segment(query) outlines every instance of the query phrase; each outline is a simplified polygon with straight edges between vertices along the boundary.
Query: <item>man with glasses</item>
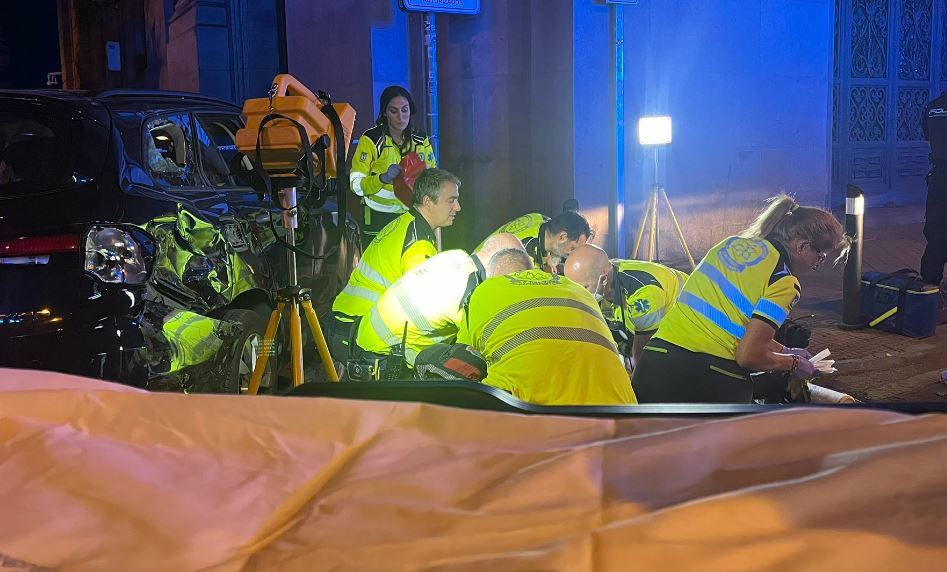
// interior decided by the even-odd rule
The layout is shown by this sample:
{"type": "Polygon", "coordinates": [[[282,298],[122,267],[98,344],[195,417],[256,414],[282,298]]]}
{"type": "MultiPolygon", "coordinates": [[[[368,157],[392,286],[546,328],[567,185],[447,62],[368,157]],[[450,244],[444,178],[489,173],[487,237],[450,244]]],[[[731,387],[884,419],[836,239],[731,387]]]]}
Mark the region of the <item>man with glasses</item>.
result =
{"type": "Polygon", "coordinates": [[[596,245],[579,245],[566,260],[564,273],[566,277],[581,284],[589,290],[600,304],[604,315],[611,323],[620,347],[624,348],[623,354],[626,359],[630,357],[635,364],[640,358],[644,347],[656,331],[661,320],[675,302],[688,277],[686,273],[657,263],[635,260],[609,259],[607,253],[596,245]]]}

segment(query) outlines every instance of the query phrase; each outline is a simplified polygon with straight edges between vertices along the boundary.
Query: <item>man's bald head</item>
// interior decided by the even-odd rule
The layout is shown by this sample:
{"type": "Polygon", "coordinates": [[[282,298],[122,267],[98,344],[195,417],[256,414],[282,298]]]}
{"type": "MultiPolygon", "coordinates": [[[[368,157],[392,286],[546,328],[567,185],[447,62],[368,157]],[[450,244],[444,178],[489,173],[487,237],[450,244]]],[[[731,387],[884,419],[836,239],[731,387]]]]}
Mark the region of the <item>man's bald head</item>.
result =
{"type": "Polygon", "coordinates": [[[478,258],[483,266],[486,268],[491,257],[498,252],[509,249],[517,249],[526,252],[526,250],[520,239],[513,234],[509,233],[501,233],[490,236],[486,239],[479,250],[474,253],[478,258]]]}
{"type": "Polygon", "coordinates": [[[524,250],[515,248],[507,248],[495,253],[490,259],[486,267],[487,277],[500,276],[531,269],[533,268],[532,260],[524,250]]]}
{"type": "Polygon", "coordinates": [[[590,244],[584,244],[578,246],[567,258],[564,267],[564,276],[583,286],[590,292],[594,292],[601,276],[609,273],[611,269],[611,264],[607,253],[600,247],[590,244]]]}

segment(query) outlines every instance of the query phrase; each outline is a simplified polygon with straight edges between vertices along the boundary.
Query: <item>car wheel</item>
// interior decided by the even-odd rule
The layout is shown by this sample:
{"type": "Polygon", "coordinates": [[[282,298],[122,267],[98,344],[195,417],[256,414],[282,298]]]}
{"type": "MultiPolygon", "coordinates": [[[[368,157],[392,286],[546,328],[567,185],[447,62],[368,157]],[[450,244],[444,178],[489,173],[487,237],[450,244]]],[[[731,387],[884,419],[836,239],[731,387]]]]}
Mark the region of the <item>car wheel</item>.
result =
{"type": "MultiPolygon", "coordinates": [[[[232,348],[233,353],[224,369],[224,378],[220,380],[220,393],[245,394],[248,390],[252,374],[262,349],[267,323],[260,314],[251,310],[236,309],[225,312],[222,316],[222,320],[239,323],[243,326],[241,333],[232,348]]],[[[271,355],[260,385],[260,393],[267,393],[275,386],[276,376],[275,368],[277,356],[271,355]]]]}

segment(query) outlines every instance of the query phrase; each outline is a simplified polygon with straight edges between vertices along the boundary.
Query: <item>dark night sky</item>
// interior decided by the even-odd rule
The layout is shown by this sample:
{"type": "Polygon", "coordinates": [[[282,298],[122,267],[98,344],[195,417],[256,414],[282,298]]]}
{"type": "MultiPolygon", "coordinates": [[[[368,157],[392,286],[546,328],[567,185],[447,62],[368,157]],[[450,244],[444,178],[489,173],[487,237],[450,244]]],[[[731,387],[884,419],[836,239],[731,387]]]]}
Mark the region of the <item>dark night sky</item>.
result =
{"type": "Polygon", "coordinates": [[[47,73],[57,71],[61,69],[57,20],[57,0],[26,0],[28,1],[5,2],[0,20],[0,88],[27,88],[46,87],[47,73]]]}

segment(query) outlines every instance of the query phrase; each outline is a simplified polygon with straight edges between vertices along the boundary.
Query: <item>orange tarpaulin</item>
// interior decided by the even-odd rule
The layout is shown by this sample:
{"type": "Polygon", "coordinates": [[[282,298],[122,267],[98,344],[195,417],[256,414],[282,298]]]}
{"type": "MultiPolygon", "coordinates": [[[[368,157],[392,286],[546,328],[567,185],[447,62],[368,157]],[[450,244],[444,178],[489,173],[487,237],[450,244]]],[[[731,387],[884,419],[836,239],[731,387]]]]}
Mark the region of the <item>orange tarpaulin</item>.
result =
{"type": "Polygon", "coordinates": [[[620,420],[528,416],[461,410],[428,405],[296,398],[150,394],[112,384],[50,373],[0,370],[0,508],[0,563],[13,569],[110,570],[583,570],[944,569],[947,554],[947,420],[941,416],[908,416],[880,411],[799,409],[720,420],[643,418],[620,420]]]}

